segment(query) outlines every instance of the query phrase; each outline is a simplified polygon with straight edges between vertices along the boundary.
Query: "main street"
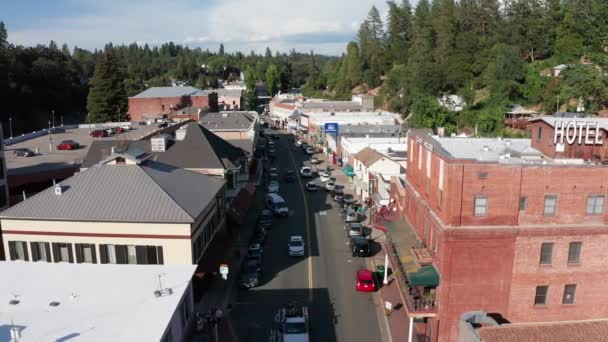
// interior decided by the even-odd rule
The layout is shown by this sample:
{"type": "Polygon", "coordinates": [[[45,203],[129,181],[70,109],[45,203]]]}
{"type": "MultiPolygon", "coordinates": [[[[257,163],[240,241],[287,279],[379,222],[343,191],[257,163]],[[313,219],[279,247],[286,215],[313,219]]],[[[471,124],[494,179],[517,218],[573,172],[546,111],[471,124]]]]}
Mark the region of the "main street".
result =
{"type": "MultiPolygon", "coordinates": [[[[274,166],[279,168],[281,181],[279,193],[286,201],[290,211],[288,218],[275,218],[272,227],[272,233],[264,248],[264,265],[261,286],[248,290],[237,290],[230,318],[226,323],[226,333],[221,335],[228,340],[247,341],[268,341],[276,310],[289,301],[308,306],[311,320],[311,341],[383,341],[380,327],[386,323],[381,317],[382,309],[376,294],[355,292],[355,274],[358,269],[371,267],[366,259],[351,257],[342,217],[338,214],[337,205],[323,190],[313,193],[305,192],[302,178],[294,183],[286,183],[282,177],[288,169],[298,172],[302,162],[309,158],[300,150],[288,144],[288,135],[283,134],[276,142],[277,157],[274,166]],[[287,251],[288,238],[292,235],[302,235],[308,245],[305,258],[289,257],[287,251]]],[[[260,186],[257,207],[261,209],[264,190],[260,186]]]]}

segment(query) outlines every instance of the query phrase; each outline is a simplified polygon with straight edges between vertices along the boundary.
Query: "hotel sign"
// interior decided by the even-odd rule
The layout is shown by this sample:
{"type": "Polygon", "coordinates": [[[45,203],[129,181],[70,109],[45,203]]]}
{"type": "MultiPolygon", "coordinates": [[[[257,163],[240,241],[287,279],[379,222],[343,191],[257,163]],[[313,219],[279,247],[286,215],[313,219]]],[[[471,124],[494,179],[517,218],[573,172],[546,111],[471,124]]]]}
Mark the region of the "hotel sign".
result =
{"type": "Polygon", "coordinates": [[[562,144],[566,143],[570,145],[577,143],[577,144],[592,145],[603,145],[603,140],[599,131],[600,128],[597,122],[571,121],[556,121],[554,128],[554,144],[562,144]]]}
{"type": "Polygon", "coordinates": [[[432,152],[434,148],[434,146],[433,144],[426,141],[420,137],[416,137],[416,141],[417,143],[422,145],[428,150],[432,152]]]}

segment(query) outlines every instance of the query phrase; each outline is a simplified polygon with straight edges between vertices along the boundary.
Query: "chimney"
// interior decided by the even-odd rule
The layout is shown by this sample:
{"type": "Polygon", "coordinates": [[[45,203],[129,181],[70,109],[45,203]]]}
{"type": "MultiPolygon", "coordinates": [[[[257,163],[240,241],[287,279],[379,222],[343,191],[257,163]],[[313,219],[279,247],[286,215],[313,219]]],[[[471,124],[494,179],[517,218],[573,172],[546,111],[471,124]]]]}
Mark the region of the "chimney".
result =
{"type": "Polygon", "coordinates": [[[56,185],[54,188],[55,195],[61,196],[59,195],[61,195],[63,190],[61,185],[56,185]]]}
{"type": "Polygon", "coordinates": [[[112,146],[111,149],[111,155],[114,155],[116,152],[116,150],[114,146],[112,146]]]}
{"type": "Polygon", "coordinates": [[[444,137],[445,133],[445,128],[443,127],[438,127],[437,130],[438,136],[443,137],[444,137]]]}

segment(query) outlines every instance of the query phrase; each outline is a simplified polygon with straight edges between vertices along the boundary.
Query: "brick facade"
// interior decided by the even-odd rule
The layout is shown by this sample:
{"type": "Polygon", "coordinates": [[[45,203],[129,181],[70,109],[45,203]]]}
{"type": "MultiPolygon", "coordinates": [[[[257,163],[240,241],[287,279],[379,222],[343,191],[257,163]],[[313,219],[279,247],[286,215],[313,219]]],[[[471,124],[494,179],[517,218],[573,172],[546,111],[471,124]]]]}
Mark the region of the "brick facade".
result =
{"type": "Polygon", "coordinates": [[[210,108],[210,111],[218,111],[218,99],[216,93],[210,93],[209,95],[201,96],[162,97],[158,98],[142,98],[132,97],[128,99],[130,120],[135,122],[153,118],[161,118],[173,112],[173,110],[186,107],[205,108],[210,108]]]}
{"type": "Polygon", "coordinates": [[[479,310],[500,314],[512,322],[538,322],[600,318],[608,316],[608,296],[603,289],[603,279],[608,279],[608,250],[604,247],[608,242],[608,230],[605,198],[608,185],[608,168],[600,165],[561,165],[557,164],[487,163],[470,160],[457,159],[429,147],[430,137],[410,132],[408,143],[407,177],[404,183],[393,177],[391,193],[400,216],[409,222],[418,237],[433,254],[433,262],[440,275],[440,284],[437,289],[438,317],[428,318],[433,341],[454,341],[458,335],[458,319],[464,312],[479,310]],[[551,266],[539,265],[542,242],[554,242],[551,266]],[[603,205],[602,214],[587,214],[587,196],[600,196],[603,205]],[[582,242],[580,262],[572,265],[567,262],[570,242],[582,242]],[[536,286],[549,285],[547,305],[534,305],[536,286]],[[576,284],[575,304],[562,304],[564,285],[576,284]],[[475,196],[484,196],[487,200],[487,211],[485,215],[475,215],[475,196]],[[557,196],[555,215],[545,215],[545,196],[557,196]]]}

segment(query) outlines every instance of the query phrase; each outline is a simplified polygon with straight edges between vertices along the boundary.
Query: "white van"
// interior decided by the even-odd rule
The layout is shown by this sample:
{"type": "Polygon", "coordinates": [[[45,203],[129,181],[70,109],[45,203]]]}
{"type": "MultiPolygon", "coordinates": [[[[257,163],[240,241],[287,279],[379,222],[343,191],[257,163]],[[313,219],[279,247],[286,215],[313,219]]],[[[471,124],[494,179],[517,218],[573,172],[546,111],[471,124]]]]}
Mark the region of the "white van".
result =
{"type": "Polygon", "coordinates": [[[289,210],[284,199],[276,193],[268,193],[265,198],[265,203],[266,207],[270,209],[275,215],[280,216],[288,216],[289,210]]]}

